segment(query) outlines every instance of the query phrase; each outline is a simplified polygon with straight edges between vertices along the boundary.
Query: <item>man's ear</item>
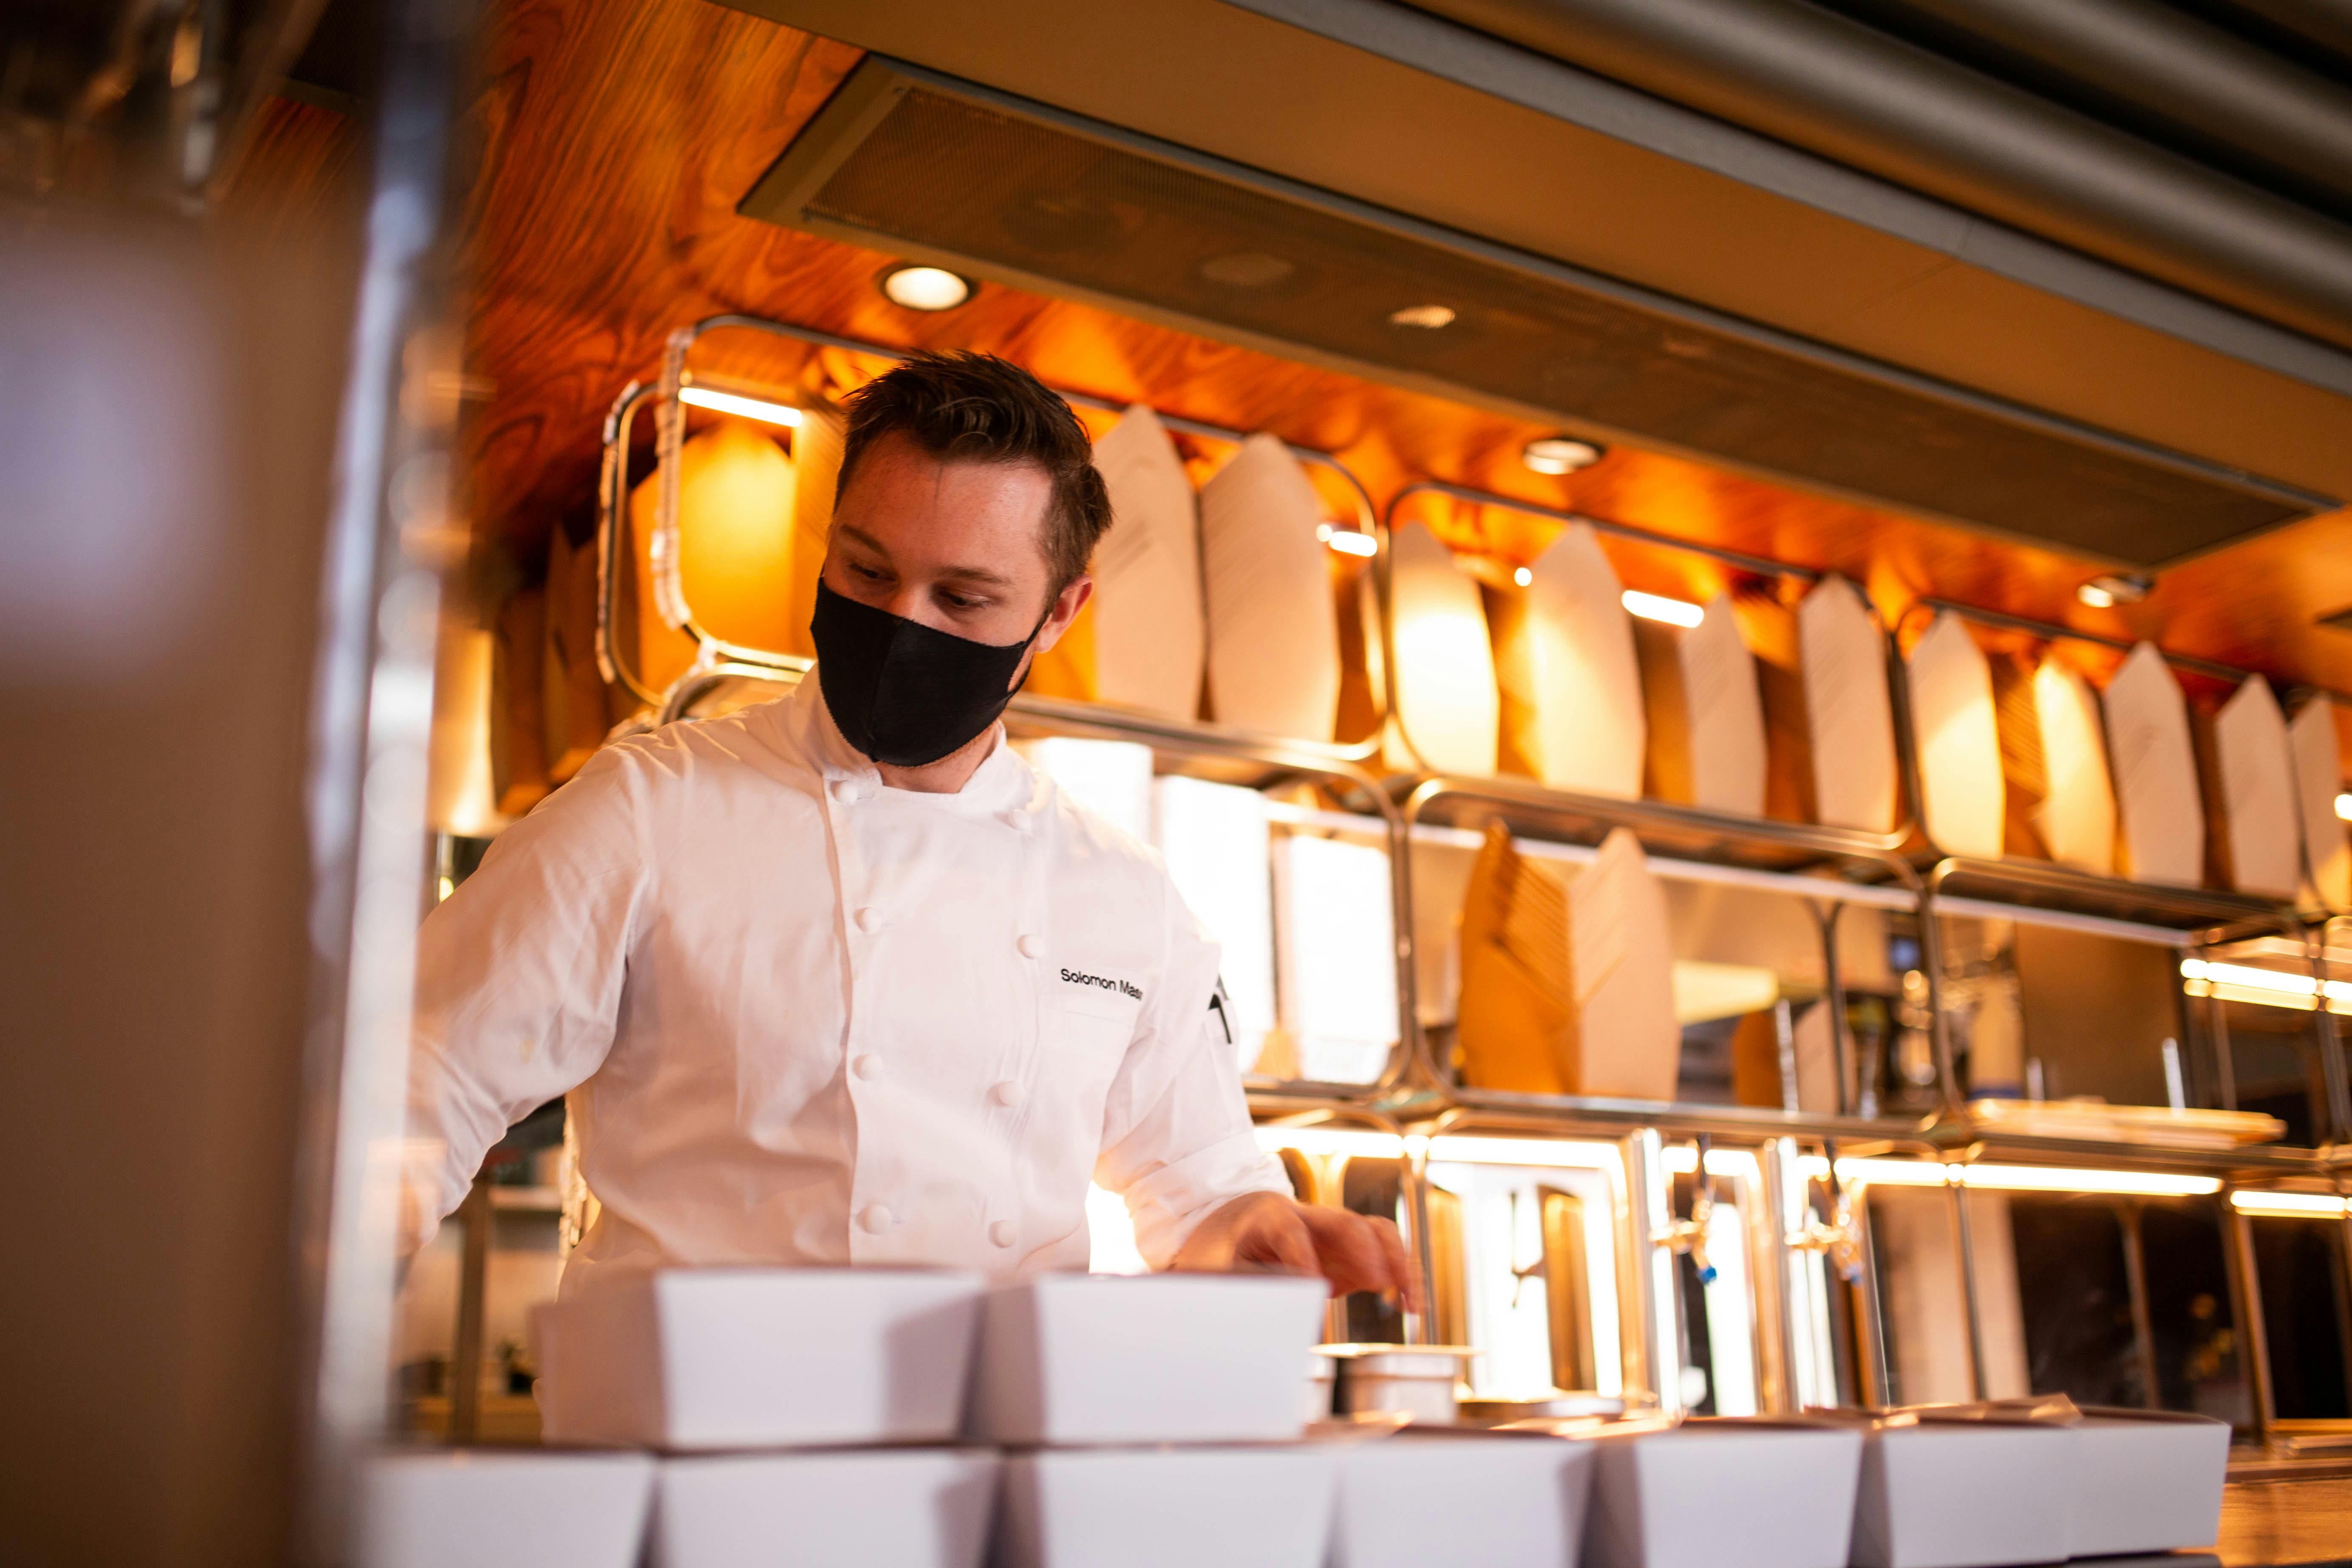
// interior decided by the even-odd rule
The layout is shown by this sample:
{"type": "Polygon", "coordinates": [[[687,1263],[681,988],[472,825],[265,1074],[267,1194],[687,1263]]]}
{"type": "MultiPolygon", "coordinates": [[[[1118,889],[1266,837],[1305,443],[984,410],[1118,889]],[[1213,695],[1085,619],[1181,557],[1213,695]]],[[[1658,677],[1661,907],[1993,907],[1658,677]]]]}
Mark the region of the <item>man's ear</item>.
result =
{"type": "Polygon", "coordinates": [[[1040,654],[1052,648],[1066,632],[1092,595],[1094,584],[1090,574],[1082,574],[1063,589],[1042,626],[1035,642],[1035,653],[1040,654]]]}

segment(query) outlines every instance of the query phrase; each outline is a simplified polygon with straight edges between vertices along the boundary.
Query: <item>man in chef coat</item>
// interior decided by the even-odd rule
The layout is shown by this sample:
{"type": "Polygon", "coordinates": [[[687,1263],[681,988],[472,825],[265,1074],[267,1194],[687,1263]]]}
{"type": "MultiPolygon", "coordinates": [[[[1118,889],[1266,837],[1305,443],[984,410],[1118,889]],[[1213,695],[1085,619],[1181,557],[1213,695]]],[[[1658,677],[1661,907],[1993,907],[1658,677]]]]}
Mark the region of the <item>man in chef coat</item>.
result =
{"type": "Polygon", "coordinates": [[[1217,994],[1218,952],[1154,855],[1069,799],[1008,745],[998,718],[1036,657],[1065,634],[1092,591],[1086,565],[1110,509],[1084,431],[1060,398],[1004,361],[961,355],[917,358],[854,394],[813,629],[818,668],[789,696],[719,720],[678,723],[607,747],[499,842],[421,930],[405,1223],[412,1247],[461,1200],[487,1149],[530,1110],[564,1094],[600,1217],[572,1256],[564,1289],[612,1268],[661,1265],[944,1265],[1005,1277],[1087,1267],[1089,1179],[1124,1194],[1143,1257],[1158,1268],[1275,1268],[1324,1275],[1334,1290],[1417,1291],[1392,1224],[1294,1202],[1280,1167],[1255,1142],[1217,994]]]}

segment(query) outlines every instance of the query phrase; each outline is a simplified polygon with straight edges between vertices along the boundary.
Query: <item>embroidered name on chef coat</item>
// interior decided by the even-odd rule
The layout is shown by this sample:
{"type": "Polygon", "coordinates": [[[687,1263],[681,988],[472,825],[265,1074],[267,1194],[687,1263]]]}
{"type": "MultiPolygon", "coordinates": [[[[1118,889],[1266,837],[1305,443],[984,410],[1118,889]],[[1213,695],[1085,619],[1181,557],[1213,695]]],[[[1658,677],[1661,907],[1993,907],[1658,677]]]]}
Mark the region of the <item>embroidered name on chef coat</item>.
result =
{"type": "Polygon", "coordinates": [[[1104,991],[1114,992],[1139,1003],[1143,998],[1142,991],[1127,980],[1088,973],[1063,967],[1059,973],[1063,982],[1075,985],[1097,988],[1104,991]]]}

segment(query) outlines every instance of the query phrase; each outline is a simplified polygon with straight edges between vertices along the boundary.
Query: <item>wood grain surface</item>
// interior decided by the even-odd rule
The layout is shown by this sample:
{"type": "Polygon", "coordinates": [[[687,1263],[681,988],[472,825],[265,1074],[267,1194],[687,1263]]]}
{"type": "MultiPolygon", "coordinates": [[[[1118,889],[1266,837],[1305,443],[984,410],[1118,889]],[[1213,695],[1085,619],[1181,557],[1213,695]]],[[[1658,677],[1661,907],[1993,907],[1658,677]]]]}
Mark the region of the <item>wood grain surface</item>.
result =
{"type": "MultiPolygon", "coordinates": [[[[1660,454],[1622,447],[1586,473],[1553,479],[1526,470],[1516,454],[1540,427],[1441,399],[1328,373],[1079,305],[988,284],[961,309],[926,316],[890,305],[874,285],[888,257],[739,217],[734,205],[857,61],[856,50],[698,0],[493,0],[487,13],[474,121],[481,159],[464,227],[473,289],[466,368],[488,397],[472,406],[465,437],[468,507],[477,538],[521,581],[534,576],[551,529],[583,530],[592,510],[601,416],[625,381],[656,374],[663,340],[674,327],[721,310],[757,313],[901,346],[971,347],[1005,353],[1057,384],[1336,450],[1381,501],[1416,476],[1449,479],[1853,576],[1891,616],[1926,593],[2133,638],[2352,693],[2352,635],[2314,626],[2316,616],[2352,605],[2352,510],[2311,520],[2172,571],[2146,604],[2101,613],[2078,605],[2073,591],[2095,568],[2070,557],[1800,492],[1660,454]]],[[[736,336],[707,341],[706,374],[838,392],[880,368],[875,362],[736,336]]],[[[1520,562],[1542,548],[1552,525],[1519,515],[1427,501],[1415,508],[1452,545],[1520,562]]],[[[1611,545],[1627,585],[1702,600],[1730,579],[1702,557],[1611,545]]],[[[251,162],[301,155],[299,145],[263,144],[251,162]]],[[[2104,678],[2105,657],[2084,650],[2085,668],[2104,678]]]]}
{"type": "Polygon", "coordinates": [[[327,244],[350,219],[352,204],[362,198],[364,136],[349,116],[275,96],[259,105],[247,152],[223,195],[226,215],[247,237],[275,245],[327,244]]]}
{"type": "Polygon", "coordinates": [[[2352,1478],[2233,1481],[2226,1488],[2218,1554],[2225,1568],[2281,1568],[2284,1565],[2337,1565],[2352,1563],[2352,1478]]]}

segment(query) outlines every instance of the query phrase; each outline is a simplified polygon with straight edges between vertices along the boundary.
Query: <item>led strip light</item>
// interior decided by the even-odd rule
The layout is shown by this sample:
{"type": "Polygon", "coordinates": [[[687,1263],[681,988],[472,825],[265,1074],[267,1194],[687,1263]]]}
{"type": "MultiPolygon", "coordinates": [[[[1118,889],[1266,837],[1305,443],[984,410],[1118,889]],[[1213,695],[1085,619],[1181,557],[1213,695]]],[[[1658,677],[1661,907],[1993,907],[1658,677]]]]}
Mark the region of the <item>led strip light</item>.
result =
{"type": "Polygon", "coordinates": [[[2256,1216],[2302,1218],[2341,1218],[2347,1214],[2347,1199],[2330,1194],[2297,1192],[2241,1190],[2231,1193],[2230,1201],[2236,1211],[2256,1216]]]}
{"type": "MultiPolygon", "coordinates": [[[[1424,1156],[1431,1162],[1580,1168],[1619,1168],[1622,1163],[1617,1146],[1607,1142],[1447,1134],[1431,1138],[1343,1128],[1262,1125],[1255,1130],[1259,1145],[1269,1152],[1289,1148],[1307,1155],[1392,1159],[1424,1156]]],[[[1837,1161],[1837,1175],[1843,1184],[1938,1187],[1951,1185],[1988,1191],[2095,1193],[2158,1196],[2209,1196],[2221,1191],[2223,1183],[2214,1176],[2157,1172],[2048,1167],[2000,1163],[1946,1163],[1927,1160],[1847,1158],[1837,1161]]],[[[2343,1201],[2312,1194],[2239,1193],[2231,1200],[2244,1209],[2255,1199],[2292,1200],[2294,1213],[2343,1213],[2343,1201]],[[2305,1202],[2336,1206],[2314,1210],[2305,1202]]],[[[1754,1177],[1759,1170],[1754,1154],[1743,1149],[1712,1149],[1706,1163],[1711,1174],[1754,1177]]],[[[1666,1170],[1687,1174],[1696,1169],[1696,1150],[1689,1144],[1675,1144],[1662,1152],[1666,1170]]],[[[1830,1169],[1827,1159],[1817,1155],[1801,1160],[1800,1167],[1811,1179],[1825,1178],[1830,1169]]]]}
{"type": "MultiPolygon", "coordinates": [[[[2217,995],[2224,1000],[2308,1011],[2315,1009],[2315,996],[2322,994],[2319,983],[2312,976],[2241,964],[2190,959],[2181,961],[2179,970],[2192,995],[2217,995]]],[[[2352,982],[2327,981],[2323,991],[2332,1013],[2352,1013],[2352,982]]]]}

